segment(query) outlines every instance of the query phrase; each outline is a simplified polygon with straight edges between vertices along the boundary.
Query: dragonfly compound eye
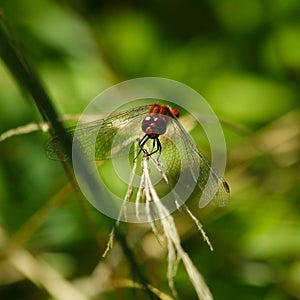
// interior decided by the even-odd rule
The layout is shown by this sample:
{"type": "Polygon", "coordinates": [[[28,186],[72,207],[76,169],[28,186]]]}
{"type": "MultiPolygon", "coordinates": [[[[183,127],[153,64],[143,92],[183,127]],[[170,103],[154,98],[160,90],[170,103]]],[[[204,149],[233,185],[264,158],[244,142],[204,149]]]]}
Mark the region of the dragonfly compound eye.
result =
{"type": "Polygon", "coordinates": [[[167,119],[162,115],[150,115],[146,117],[145,118],[142,123],[142,130],[151,138],[156,138],[160,135],[164,134],[166,132],[167,126],[167,119]]]}

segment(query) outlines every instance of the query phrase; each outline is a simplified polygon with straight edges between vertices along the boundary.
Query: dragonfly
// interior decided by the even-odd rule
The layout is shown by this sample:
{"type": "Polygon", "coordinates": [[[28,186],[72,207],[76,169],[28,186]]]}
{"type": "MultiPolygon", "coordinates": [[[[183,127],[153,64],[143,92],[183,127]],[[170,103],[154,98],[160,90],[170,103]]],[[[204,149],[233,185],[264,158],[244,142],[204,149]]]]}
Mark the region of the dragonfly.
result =
{"type": "MultiPolygon", "coordinates": [[[[160,167],[164,166],[166,175],[174,178],[178,178],[178,170],[184,169],[191,173],[194,182],[201,192],[210,193],[216,193],[212,198],[212,203],[217,206],[224,206],[228,203],[230,196],[230,191],[228,183],[222,178],[220,178],[212,168],[210,162],[198,149],[190,136],[179,121],[179,110],[170,108],[169,106],[160,104],[149,104],[147,105],[139,106],[124,112],[114,114],[104,119],[97,120],[90,122],[80,124],[66,129],[67,133],[72,137],[76,136],[80,143],[80,147],[85,157],[89,160],[101,161],[121,156],[128,155],[128,147],[137,141],[140,149],[137,156],[142,152],[146,156],[150,157],[157,153],[159,159],[161,155],[164,162],[160,167]],[[207,189],[206,185],[210,175],[213,179],[207,189]],[[145,146],[150,142],[152,146],[145,146]]],[[[71,159],[65,151],[58,137],[54,137],[46,144],[46,154],[51,159],[65,161],[71,159]]]]}

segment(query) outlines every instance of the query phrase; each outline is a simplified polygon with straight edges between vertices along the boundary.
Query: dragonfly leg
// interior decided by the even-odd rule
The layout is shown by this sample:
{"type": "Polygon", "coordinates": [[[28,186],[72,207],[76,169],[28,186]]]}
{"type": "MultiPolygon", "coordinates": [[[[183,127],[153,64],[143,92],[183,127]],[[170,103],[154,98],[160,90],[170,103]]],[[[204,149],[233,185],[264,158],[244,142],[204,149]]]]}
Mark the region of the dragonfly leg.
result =
{"type": "Polygon", "coordinates": [[[140,140],[138,146],[139,144],[140,149],[134,159],[134,162],[136,162],[136,160],[140,154],[142,150],[147,156],[148,154],[148,152],[143,148],[146,143],[149,139],[149,137],[146,133],[146,135],[144,135],[144,137],[140,140]]]}
{"type": "Polygon", "coordinates": [[[158,138],[155,138],[153,142],[153,146],[151,152],[146,155],[149,156],[150,156],[157,152],[159,152],[158,159],[159,157],[160,156],[162,147],[160,142],[158,138]],[[152,150],[155,149],[154,151],[152,150]],[[156,146],[156,150],[155,148],[156,146]]]}
{"type": "Polygon", "coordinates": [[[153,153],[154,150],[156,145],[156,139],[153,139],[152,149],[151,149],[150,153],[153,153]]]}
{"type": "Polygon", "coordinates": [[[158,138],[154,138],[153,141],[152,150],[151,148],[150,154],[145,148],[144,150],[144,146],[149,139],[149,137],[147,134],[140,140],[139,145],[140,149],[134,159],[134,163],[140,154],[142,150],[146,156],[150,156],[157,152],[159,152],[158,159],[161,153],[162,147],[160,142],[158,138]]]}

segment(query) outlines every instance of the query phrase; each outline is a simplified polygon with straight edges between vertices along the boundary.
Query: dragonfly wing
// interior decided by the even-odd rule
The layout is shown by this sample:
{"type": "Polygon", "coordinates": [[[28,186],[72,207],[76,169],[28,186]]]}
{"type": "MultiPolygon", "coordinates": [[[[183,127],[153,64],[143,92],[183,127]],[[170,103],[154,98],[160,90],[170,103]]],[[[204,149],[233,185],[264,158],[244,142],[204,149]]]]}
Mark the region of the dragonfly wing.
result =
{"type": "Polygon", "coordinates": [[[178,172],[183,172],[183,176],[185,177],[185,185],[188,187],[194,184],[199,188],[202,193],[199,203],[199,207],[205,207],[210,201],[217,206],[223,206],[227,204],[230,198],[229,185],[221,178],[220,178],[212,168],[210,163],[200,151],[199,151],[191,138],[177,119],[172,119],[168,125],[168,132],[161,138],[162,148],[162,156],[164,153],[164,159],[167,163],[166,171],[169,176],[174,176],[174,169],[176,178],[180,177],[179,176],[178,172]],[[194,181],[189,183],[188,181],[194,181]],[[172,140],[173,147],[171,144],[172,140]]]}
{"type": "MultiPolygon", "coordinates": [[[[66,129],[68,135],[72,138],[75,136],[79,143],[81,149],[83,153],[88,160],[105,160],[117,155],[123,155],[123,153],[130,143],[142,134],[140,127],[142,119],[148,114],[152,105],[145,105],[120,113],[113,115],[108,118],[87,123],[83,123],[66,129]]],[[[46,154],[50,159],[67,161],[71,159],[65,151],[58,137],[53,137],[46,145],[46,154]]]]}
{"type": "Polygon", "coordinates": [[[198,182],[197,181],[198,186],[202,192],[202,195],[199,201],[199,208],[205,207],[211,200],[213,205],[220,207],[225,206],[229,202],[230,196],[230,191],[229,187],[227,183],[224,179],[220,178],[212,168],[209,161],[197,150],[195,156],[198,155],[199,162],[200,166],[200,172],[198,182]]]}

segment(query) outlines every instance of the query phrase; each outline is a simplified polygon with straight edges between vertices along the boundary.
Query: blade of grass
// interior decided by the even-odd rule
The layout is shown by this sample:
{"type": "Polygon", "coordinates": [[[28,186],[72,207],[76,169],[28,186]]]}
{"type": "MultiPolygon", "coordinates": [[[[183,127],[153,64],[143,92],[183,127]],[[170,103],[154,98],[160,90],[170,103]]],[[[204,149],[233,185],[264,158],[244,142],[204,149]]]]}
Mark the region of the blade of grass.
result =
{"type": "MultiPolygon", "coordinates": [[[[15,46],[13,35],[9,32],[3,12],[0,9],[0,54],[9,71],[11,72],[19,86],[29,92],[42,117],[45,122],[48,122],[51,129],[50,133],[57,136],[60,140],[67,154],[72,158],[72,142],[61,123],[59,121],[58,115],[52,104],[52,102],[38,76],[26,61],[19,48],[15,46]]],[[[143,286],[149,298],[152,299],[153,295],[146,280],[141,268],[139,266],[133,253],[128,246],[124,233],[120,232],[119,233],[117,228],[116,235],[131,266],[137,272],[135,272],[143,286]]],[[[99,191],[94,188],[100,189],[97,181],[90,173],[81,155],[78,155],[78,164],[80,165],[81,175],[90,190],[93,193],[95,198],[99,198],[99,191]]],[[[71,181],[74,182],[71,163],[67,164],[63,162],[65,170],[71,181]]],[[[105,208],[108,210],[112,210],[112,206],[105,208]]],[[[107,201],[103,201],[103,205],[107,205],[107,201]]],[[[79,151],[79,149],[74,150],[79,151]]]]}

